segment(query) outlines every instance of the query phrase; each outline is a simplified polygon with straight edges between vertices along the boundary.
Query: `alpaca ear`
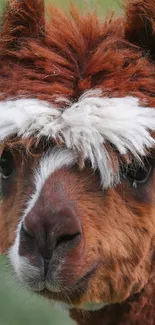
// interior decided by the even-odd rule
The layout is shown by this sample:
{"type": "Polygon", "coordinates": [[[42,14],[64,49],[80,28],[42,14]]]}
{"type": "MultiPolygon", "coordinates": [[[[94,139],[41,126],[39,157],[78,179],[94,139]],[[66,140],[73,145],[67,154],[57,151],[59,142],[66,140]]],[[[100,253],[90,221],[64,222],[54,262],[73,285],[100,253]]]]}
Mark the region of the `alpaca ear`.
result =
{"type": "Polygon", "coordinates": [[[43,37],[44,31],[44,0],[9,0],[8,4],[3,16],[3,20],[1,29],[0,38],[3,45],[10,48],[14,48],[20,44],[21,40],[28,38],[38,38],[43,37]]]}
{"type": "Polygon", "coordinates": [[[150,56],[154,61],[155,57],[155,0],[127,0],[126,9],[126,14],[125,33],[125,37],[132,43],[139,46],[143,49],[148,53],[150,53],[150,56]]]}

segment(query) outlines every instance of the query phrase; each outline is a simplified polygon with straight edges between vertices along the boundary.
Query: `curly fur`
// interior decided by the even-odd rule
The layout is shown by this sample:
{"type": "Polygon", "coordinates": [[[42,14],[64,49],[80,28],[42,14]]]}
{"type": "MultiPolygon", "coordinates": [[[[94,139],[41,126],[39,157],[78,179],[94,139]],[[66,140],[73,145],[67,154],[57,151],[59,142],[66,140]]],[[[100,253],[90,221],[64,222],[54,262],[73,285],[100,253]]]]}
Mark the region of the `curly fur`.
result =
{"type": "MultiPolygon", "coordinates": [[[[106,142],[104,155],[110,155],[115,172],[121,161],[127,166],[132,158],[131,153],[135,156],[149,155],[154,160],[154,149],[155,125],[154,121],[155,95],[155,0],[128,0],[125,6],[125,13],[123,17],[116,18],[111,16],[103,22],[93,13],[82,15],[73,6],[69,15],[55,8],[50,8],[48,12],[49,18],[45,23],[44,16],[44,3],[40,0],[10,0],[3,17],[0,35],[0,134],[2,147],[11,147],[14,157],[17,177],[4,187],[2,203],[0,209],[0,252],[5,252],[15,243],[15,231],[29,198],[33,195],[32,172],[38,168],[40,159],[45,150],[44,145],[38,146],[40,139],[46,136],[50,150],[53,143],[49,136],[54,127],[55,145],[61,149],[65,145],[79,151],[79,140],[82,144],[82,158],[89,158],[95,166],[93,159],[97,159],[100,144],[106,142]],[[31,145],[40,154],[33,157],[28,155],[26,150],[31,145]],[[107,115],[110,137],[102,126],[107,115]],[[37,116],[40,108],[44,114],[44,124],[37,116]],[[78,131],[79,122],[82,132],[89,139],[80,138],[78,131]],[[11,106],[17,110],[15,116],[8,113],[11,106]],[[93,130],[92,116],[97,121],[93,130]],[[113,120],[115,114],[115,122],[110,120],[110,115],[113,120]],[[24,140],[24,135],[28,137],[28,141],[24,140]],[[22,156],[19,149],[21,144],[22,156]],[[88,95],[93,94],[93,99],[88,95]],[[115,130],[117,120],[118,126],[115,130]],[[97,93],[98,88],[101,92],[97,93]]],[[[93,174],[89,164],[80,170],[77,166],[71,169],[60,169],[48,177],[45,188],[41,189],[40,196],[36,203],[37,217],[40,211],[51,209],[57,201],[74,203],[82,226],[83,236],[79,246],[72,251],[63,262],[62,270],[59,270],[59,276],[69,288],[66,295],[62,292],[42,292],[46,297],[63,302],[76,308],[71,309],[71,316],[80,325],[155,325],[155,304],[154,300],[155,288],[154,271],[155,224],[154,201],[155,176],[153,172],[146,186],[142,185],[136,188],[126,179],[111,189],[111,178],[105,181],[107,165],[99,165],[99,158],[96,166],[101,170],[102,182],[106,183],[104,190],[99,187],[101,178],[96,170],[93,174]],[[102,306],[103,301],[106,306],[100,310],[86,312],[82,311],[85,304],[102,306]],[[78,287],[79,278],[83,285],[78,287]],[[46,203],[42,209],[42,203],[45,199],[46,203]]],[[[31,256],[31,267],[37,255],[31,256]]],[[[37,232],[41,220],[36,225],[37,232]]]]}
{"type": "Polygon", "coordinates": [[[19,137],[26,138],[30,138],[34,136],[40,138],[44,136],[64,144],[67,148],[71,149],[82,155],[84,160],[90,160],[93,168],[100,170],[102,188],[107,188],[118,183],[120,179],[119,170],[115,162],[115,172],[113,169],[111,158],[105,145],[108,142],[113,145],[120,154],[120,156],[128,154],[128,151],[137,160],[146,154],[146,151],[153,147],[155,142],[149,131],[155,131],[155,110],[150,108],[140,106],[138,99],[130,97],[120,98],[101,98],[102,92],[97,90],[86,92],[77,103],[70,104],[68,108],[56,108],[51,106],[46,102],[33,99],[20,99],[12,101],[0,101],[0,108],[1,115],[0,126],[0,142],[15,134],[19,137]]]}

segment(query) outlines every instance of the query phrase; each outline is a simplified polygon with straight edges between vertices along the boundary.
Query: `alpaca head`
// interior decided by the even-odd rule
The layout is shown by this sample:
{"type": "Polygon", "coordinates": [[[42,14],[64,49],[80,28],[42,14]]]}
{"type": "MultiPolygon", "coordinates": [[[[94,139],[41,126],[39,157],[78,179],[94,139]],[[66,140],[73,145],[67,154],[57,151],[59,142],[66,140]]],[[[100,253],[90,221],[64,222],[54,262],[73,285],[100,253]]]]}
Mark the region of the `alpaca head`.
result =
{"type": "Polygon", "coordinates": [[[50,8],[48,23],[44,23],[44,6],[42,0],[28,0],[20,1],[10,0],[3,17],[0,39],[0,165],[1,198],[0,219],[0,252],[8,254],[18,276],[25,286],[51,299],[84,309],[99,308],[107,304],[124,301],[130,296],[141,291],[147,283],[151,275],[154,250],[155,226],[154,202],[155,196],[155,156],[154,152],[155,112],[155,82],[154,49],[155,6],[152,0],[134,0],[126,5],[126,14],[121,18],[111,18],[102,23],[93,13],[83,16],[73,7],[70,16],[56,9],[50,8]]]}

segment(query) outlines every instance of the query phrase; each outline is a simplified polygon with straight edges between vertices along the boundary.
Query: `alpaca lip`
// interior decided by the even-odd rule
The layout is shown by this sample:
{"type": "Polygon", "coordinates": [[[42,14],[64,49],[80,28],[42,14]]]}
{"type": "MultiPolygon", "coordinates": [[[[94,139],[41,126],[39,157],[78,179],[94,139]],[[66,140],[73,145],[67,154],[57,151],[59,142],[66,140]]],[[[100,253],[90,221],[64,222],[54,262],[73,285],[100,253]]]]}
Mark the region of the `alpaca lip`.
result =
{"type": "Polygon", "coordinates": [[[85,290],[87,283],[89,280],[95,273],[99,265],[99,263],[97,263],[79,279],[77,281],[72,287],[72,288],[66,286],[66,288],[61,287],[57,286],[59,285],[53,286],[49,289],[49,286],[47,281],[46,280],[45,287],[41,290],[40,290],[39,294],[44,297],[52,300],[66,302],[67,299],[68,301],[69,305],[71,301],[74,301],[74,297],[76,297],[76,303],[73,302],[72,304],[73,306],[72,307],[76,306],[76,305],[79,299],[80,302],[80,298],[85,291],[85,290]]]}
{"type": "MultiPolygon", "coordinates": [[[[90,269],[81,277],[80,277],[72,287],[72,289],[70,289],[71,294],[78,290],[79,291],[80,289],[81,294],[84,289],[88,281],[95,273],[98,267],[98,263],[95,264],[97,265],[95,265],[90,269]]],[[[61,291],[62,293],[66,291],[67,290],[63,290],[63,287],[61,291]]]]}
{"type": "Polygon", "coordinates": [[[90,269],[84,276],[82,276],[76,283],[76,287],[79,286],[83,285],[84,284],[93,276],[97,269],[99,265],[99,263],[97,263],[91,268],[90,269]]]}
{"type": "Polygon", "coordinates": [[[75,282],[71,285],[72,284],[67,284],[67,279],[65,279],[66,284],[61,284],[64,282],[62,277],[57,274],[56,270],[53,272],[48,271],[48,273],[44,274],[43,268],[40,269],[40,274],[39,276],[35,275],[33,276],[29,274],[28,278],[28,282],[27,280],[23,278],[23,282],[25,282],[31,290],[42,295],[46,293],[52,297],[54,295],[65,295],[66,292],[68,295],[68,291],[70,292],[71,296],[75,294],[76,292],[80,292],[80,296],[81,295],[83,291],[84,291],[88,281],[95,273],[99,265],[96,263],[97,264],[92,267],[82,276],[75,282]]]}

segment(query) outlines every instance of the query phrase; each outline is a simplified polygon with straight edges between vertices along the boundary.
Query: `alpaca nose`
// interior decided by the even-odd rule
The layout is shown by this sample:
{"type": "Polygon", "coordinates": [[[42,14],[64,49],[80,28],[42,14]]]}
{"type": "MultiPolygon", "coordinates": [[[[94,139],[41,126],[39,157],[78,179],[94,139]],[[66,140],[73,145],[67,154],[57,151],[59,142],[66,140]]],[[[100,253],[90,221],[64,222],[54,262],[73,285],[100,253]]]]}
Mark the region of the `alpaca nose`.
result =
{"type": "Polygon", "coordinates": [[[49,264],[53,257],[56,258],[65,257],[72,250],[77,246],[80,240],[81,236],[81,226],[79,217],[77,213],[73,207],[69,207],[58,209],[54,209],[44,208],[41,211],[38,205],[31,210],[25,218],[22,224],[20,237],[20,241],[19,254],[26,257],[32,254],[36,256],[38,253],[44,263],[44,268],[45,274],[47,273],[49,264]]]}

